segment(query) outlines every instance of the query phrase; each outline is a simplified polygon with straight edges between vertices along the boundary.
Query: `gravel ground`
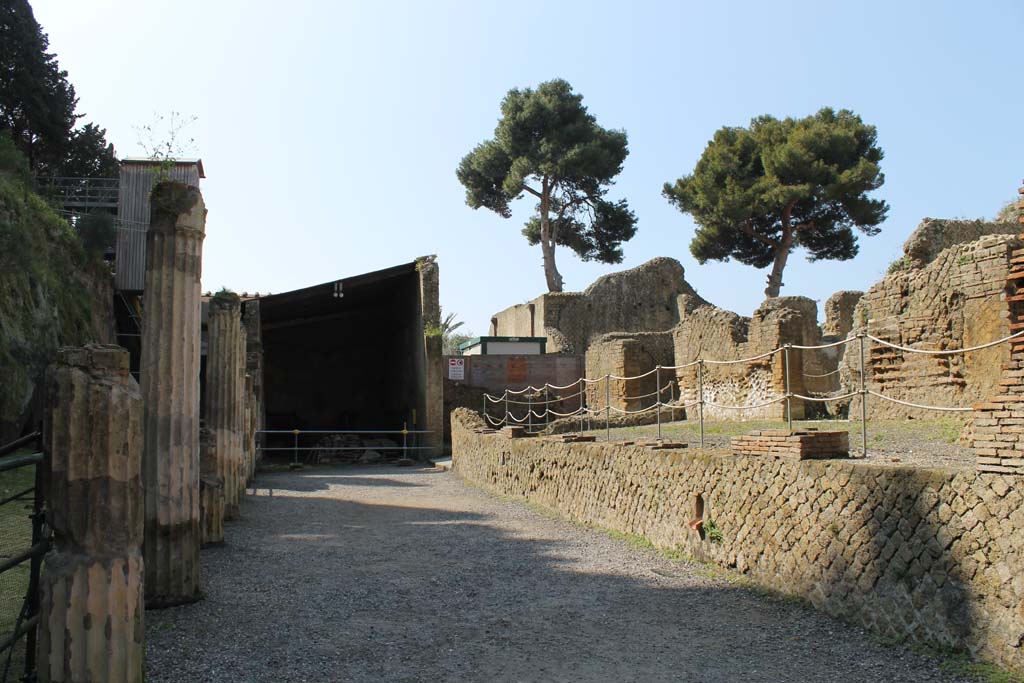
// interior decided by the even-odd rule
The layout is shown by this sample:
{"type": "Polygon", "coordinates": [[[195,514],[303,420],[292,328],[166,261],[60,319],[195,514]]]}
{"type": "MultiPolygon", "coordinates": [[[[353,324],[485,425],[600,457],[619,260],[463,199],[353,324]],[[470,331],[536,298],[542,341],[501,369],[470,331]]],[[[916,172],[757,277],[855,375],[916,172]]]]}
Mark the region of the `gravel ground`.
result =
{"type": "Polygon", "coordinates": [[[941,669],[937,660],[900,648],[881,645],[864,633],[791,601],[773,599],[736,586],[702,567],[672,560],[599,531],[570,524],[521,503],[497,498],[436,470],[378,467],[311,470],[260,475],[258,496],[246,498],[242,519],[227,526],[227,545],[202,551],[206,599],[197,604],[147,613],[147,682],[378,681],[921,681],[936,682],[965,680],[941,669]]]}

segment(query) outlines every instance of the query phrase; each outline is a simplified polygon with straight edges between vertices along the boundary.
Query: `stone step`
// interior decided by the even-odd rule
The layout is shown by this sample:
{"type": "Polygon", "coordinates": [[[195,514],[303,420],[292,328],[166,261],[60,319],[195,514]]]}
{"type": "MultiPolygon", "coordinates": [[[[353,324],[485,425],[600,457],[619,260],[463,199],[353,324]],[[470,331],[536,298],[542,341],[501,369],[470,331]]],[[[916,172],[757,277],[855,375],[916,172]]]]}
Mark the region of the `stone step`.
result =
{"type": "Polygon", "coordinates": [[[448,457],[444,458],[434,459],[432,462],[434,467],[439,470],[444,471],[450,471],[452,468],[452,457],[448,457]]]}

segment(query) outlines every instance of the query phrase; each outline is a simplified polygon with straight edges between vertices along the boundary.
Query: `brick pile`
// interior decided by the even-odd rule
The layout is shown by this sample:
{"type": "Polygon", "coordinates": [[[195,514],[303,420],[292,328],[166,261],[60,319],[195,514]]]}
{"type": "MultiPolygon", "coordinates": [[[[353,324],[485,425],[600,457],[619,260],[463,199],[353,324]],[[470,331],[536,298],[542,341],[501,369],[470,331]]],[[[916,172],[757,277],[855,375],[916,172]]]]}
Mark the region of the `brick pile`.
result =
{"type": "Polygon", "coordinates": [[[771,456],[777,458],[788,458],[800,460],[848,457],[849,451],[849,433],[845,431],[787,430],[760,430],[730,439],[734,454],[742,456],[771,456]]]}
{"type": "MultiPolygon", "coordinates": [[[[981,472],[1001,474],[1024,474],[1024,336],[1010,343],[1010,360],[1002,365],[1002,377],[999,383],[1000,393],[985,402],[974,404],[974,448],[977,469],[981,472]]],[[[1010,332],[1017,333],[1024,330],[1024,247],[1012,251],[1010,272],[1007,277],[1006,298],[1010,316],[1010,332]]],[[[1017,205],[1021,209],[1020,222],[1024,225],[1024,200],[1017,205]]],[[[1019,191],[1024,196],[1024,186],[1019,191]]]]}

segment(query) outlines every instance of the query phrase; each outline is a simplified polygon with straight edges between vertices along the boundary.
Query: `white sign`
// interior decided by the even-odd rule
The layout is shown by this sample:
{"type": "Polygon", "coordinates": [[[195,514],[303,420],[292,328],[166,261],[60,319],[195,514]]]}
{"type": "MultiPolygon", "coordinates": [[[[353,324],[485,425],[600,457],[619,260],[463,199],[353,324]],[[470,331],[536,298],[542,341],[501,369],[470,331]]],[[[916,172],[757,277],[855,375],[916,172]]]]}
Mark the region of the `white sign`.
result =
{"type": "Polygon", "coordinates": [[[454,380],[465,380],[465,359],[461,358],[449,358],[449,379],[454,380]]]}

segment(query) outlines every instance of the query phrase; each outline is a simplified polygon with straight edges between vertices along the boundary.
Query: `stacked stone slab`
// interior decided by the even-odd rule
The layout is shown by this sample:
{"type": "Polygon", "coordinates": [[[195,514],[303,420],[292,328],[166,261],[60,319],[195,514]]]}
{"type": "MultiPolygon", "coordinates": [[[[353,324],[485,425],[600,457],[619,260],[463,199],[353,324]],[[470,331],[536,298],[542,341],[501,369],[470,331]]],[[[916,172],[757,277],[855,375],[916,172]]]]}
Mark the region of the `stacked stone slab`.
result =
{"type": "Polygon", "coordinates": [[[217,474],[223,481],[225,519],[238,519],[246,475],[243,450],[245,425],[244,350],[245,339],[242,331],[239,296],[229,291],[220,291],[209,302],[208,342],[206,379],[206,425],[213,432],[217,461],[217,474]]]}
{"type": "Polygon", "coordinates": [[[212,431],[204,427],[200,432],[200,446],[201,452],[200,471],[201,521],[201,546],[217,545],[224,542],[224,492],[223,481],[218,473],[218,464],[216,454],[216,442],[212,431]]]}
{"type": "Polygon", "coordinates": [[[844,457],[849,455],[849,433],[845,431],[787,430],[758,430],[746,435],[731,438],[731,446],[734,454],[742,456],[764,456],[802,460],[844,457]]]}
{"type": "Polygon", "coordinates": [[[142,434],[143,408],[139,387],[129,374],[129,354],[117,346],[92,346],[62,349],[47,378],[48,402],[44,437],[50,457],[49,521],[54,533],[54,547],[46,557],[41,580],[38,674],[40,681],[103,681],[109,683],[137,683],[144,679],[143,543],[142,434]]]}
{"type": "Polygon", "coordinates": [[[199,189],[176,182],[162,182],[151,193],[151,222],[146,242],[145,308],[141,344],[141,386],[145,412],[143,466],[143,479],[145,490],[145,537],[144,544],[146,605],[154,608],[193,601],[201,597],[199,562],[200,535],[199,442],[200,304],[200,274],[206,210],[199,189]]]}

